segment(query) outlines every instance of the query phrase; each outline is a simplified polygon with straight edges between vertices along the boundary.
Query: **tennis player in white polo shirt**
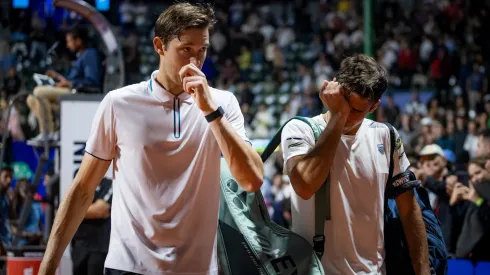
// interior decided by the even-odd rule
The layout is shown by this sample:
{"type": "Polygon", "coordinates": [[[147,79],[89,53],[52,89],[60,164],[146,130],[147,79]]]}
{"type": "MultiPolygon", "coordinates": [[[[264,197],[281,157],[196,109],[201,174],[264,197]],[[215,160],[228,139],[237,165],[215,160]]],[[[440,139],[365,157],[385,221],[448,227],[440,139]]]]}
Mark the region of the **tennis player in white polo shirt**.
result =
{"type": "MultiPolygon", "coordinates": [[[[365,118],[367,114],[374,111],[380,103],[380,98],[387,88],[387,72],[372,58],[359,53],[343,60],[336,78],[331,82],[324,81],[320,97],[328,112],[312,118],[323,130],[316,143],[311,126],[298,120],[292,120],[284,128],[282,134],[282,147],[285,163],[285,170],[289,177],[294,191],[291,196],[292,206],[293,230],[309,240],[315,235],[314,212],[315,202],[311,199],[329,176],[331,217],[324,225],[325,242],[324,247],[325,254],[321,259],[326,274],[386,274],[384,242],[384,212],[385,190],[389,172],[390,144],[389,128],[385,125],[365,118]]],[[[394,154],[394,168],[392,181],[397,193],[395,198],[411,258],[415,274],[429,274],[428,246],[424,222],[420,208],[414,196],[412,188],[404,188],[411,176],[408,170],[409,162],[404,151],[402,142],[395,130],[397,138],[394,154]]]]}
{"type": "Polygon", "coordinates": [[[92,131],[86,145],[86,153],[78,173],[59,209],[41,268],[40,274],[54,274],[63,253],[83,218],[93,198],[95,189],[112,161],[114,168],[113,197],[111,217],[111,234],[109,250],[105,264],[106,274],[217,274],[216,238],[219,202],[220,152],[224,156],[234,177],[246,191],[257,191],[262,184],[263,166],[260,157],[251,146],[244,130],[244,119],[235,95],[209,87],[201,69],[209,44],[209,31],[214,22],[214,11],[209,6],[180,3],[171,6],[159,16],[155,28],[154,48],[160,57],[159,70],[152,73],[151,80],[112,91],[105,96],[94,118],[92,131]]]}

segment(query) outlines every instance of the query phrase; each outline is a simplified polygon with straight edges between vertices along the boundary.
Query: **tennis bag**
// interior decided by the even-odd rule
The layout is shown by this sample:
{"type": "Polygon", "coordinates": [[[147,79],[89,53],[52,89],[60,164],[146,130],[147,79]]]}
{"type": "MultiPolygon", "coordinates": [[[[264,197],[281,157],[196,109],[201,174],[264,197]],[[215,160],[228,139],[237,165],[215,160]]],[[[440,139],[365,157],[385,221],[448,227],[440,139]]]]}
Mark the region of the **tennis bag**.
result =
{"type": "MultiPolygon", "coordinates": [[[[390,131],[390,156],[389,179],[385,191],[384,224],[385,260],[387,274],[411,275],[415,273],[412,264],[408,248],[399,214],[393,194],[391,181],[392,181],[394,166],[394,151],[397,146],[396,142],[402,142],[396,139],[394,129],[390,124],[386,123],[390,131]]],[[[416,199],[419,204],[425,225],[428,245],[431,274],[442,275],[447,274],[448,255],[440,226],[440,223],[431,207],[427,191],[424,187],[419,185],[413,189],[416,199]]]]}
{"type": "MultiPolygon", "coordinates": [[[[229,275],[271,275],[275,274],[286,275],[325,275],[323,268],[310,243],[299,235],[282,227],[271,221],[261,191],[253,192],[245,192],[232,176],[225,159],[221,159],[220,187],[221,191],[218,230],[218,258],[220,274],[229,275]]],[[[270,156],[271,152],[266,155],[262,155],[263,162],[270,156]]],[[[280,142],[280,133],[279,140],[274,147],[273,151],[280,142]]]]}

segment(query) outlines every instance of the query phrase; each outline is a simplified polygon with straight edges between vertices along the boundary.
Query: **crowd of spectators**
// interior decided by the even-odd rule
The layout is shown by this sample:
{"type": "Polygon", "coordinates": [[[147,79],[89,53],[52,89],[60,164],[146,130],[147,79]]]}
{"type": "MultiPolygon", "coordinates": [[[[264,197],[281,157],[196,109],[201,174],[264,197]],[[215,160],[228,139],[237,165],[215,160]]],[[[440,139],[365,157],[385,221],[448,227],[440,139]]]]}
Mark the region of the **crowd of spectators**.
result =
{"type": "MultiPolygon", "coordinates": [[[[453,188],[434,189],[434,178],[441,184],[455,185],[468,179],[468,161],[479,155],[478,135],[490,127],[490,95],[488,91],[488,66],[490,43],[485,34],[490,24],[488,16],[490,9],[486,1],[440,0],[374,0],[371,28],[364,28],[363,1],[341,0],[291,1],[233,1],[217,0],[214,4],[218,21],[210,38],[211,45],[203,70],[212,86],[231,91],[237,96],[244,114],[249,137],[255,139],[269,139],[284,122],[295,115],[314,116],[324,111],[317,95],[320,82],[325,79],[333,79],[342,59],[351,53],[363,51],[366,30],[372,32],[374,56],[389,72],[390,89],[372,118],[382,122],[389,122],[398,128],[414,170],[432,192],[433,206],[440,215],[453,207],[448,203],[445,211],[443,202],[452,196],[453,188]],[[424,148],[436,148],[437,152],[423,159],[424,148]]],[[[49,68],[67,73],[74,57],[66,48],[63,34],[81,18],[67,11],[55,19],[33,10],[13,11],[11,19],[2,21],[0,32],[0,107],[5,110],[7,100],[21,91],[33,91],[32,72],[45,72],[49,68]],[[56,42],[60,44],[53,50],[52,45],[56,42]]],[[[142,1],[126,0],[105,14],[113,25],[124,53],[127,84],[148,79],[151,71],[157,68],[158,59],[151,44],[153,36],[152,24],[157,14],[142,1]]],[[[266,179],[262,190],[272,218],[279,224],[289,228],[291,222],[290,201],[291,188],[287,177],[282,174],[283,164],[280,151],[266,165],[266,179]]],[[[21,141],[37,135],[39,126],[24,103],[18,103],[8,127],[15,141],[21,141]]],[[[459,233],[446,233],[453,254],[459,233]]],[[[460,215],[445,224],[459,222],[459,230],[463,225],[465,210],[460,215]]],[[[165,3],[157,7],[165,8],[165,3]]]]}

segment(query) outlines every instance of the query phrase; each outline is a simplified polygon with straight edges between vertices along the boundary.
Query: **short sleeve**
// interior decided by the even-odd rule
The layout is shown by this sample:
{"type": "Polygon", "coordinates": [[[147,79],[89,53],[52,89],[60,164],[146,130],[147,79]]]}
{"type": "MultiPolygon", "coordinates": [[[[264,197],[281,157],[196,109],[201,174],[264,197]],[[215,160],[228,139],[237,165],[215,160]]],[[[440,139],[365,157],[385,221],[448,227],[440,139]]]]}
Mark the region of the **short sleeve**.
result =
{"type": "Polygon", "coordinates": [[[401,173],[406,171],[410,165],[410,163],[406,155],[404,148],[403,143],[397,130],[395,129],[394,128],[396,140],[395,141],[395,146],[394,157],[393,157],[395,166],[394,164],[393,176],[395,176],[401,173]]]}
{"type": "Polygon", "coordinates": [[[232,126],[237,132],[240,136],[241,138],[250,143],[251,143],[249,139],[246,134],[246,131],[244,125],[244,117],[242,113],[238,102],[235,96],[233,94],[229,103],[227,107],[224,111],[225,111],[225,116],[232,126]]]}
{"type": "Polygon", "coordinates": [[[314,135],[313,131],[309,125],[297,119],[293,119],[285,125],[282,131],[281,138],[281,148],[283,153],[284,163],[284,167],[286,167],[286,162],[293,157],[306,154],[314,147],[315,143],[314,135]]]}
{"type": "Polygon", "coordinates": [[[101,102],[94,117],[90,134],[86,144],[86,148],[85,149],[87,153],[97,158],[104,160],[112,160],[115,156],[116,141],[115,126],[115,116],[111,93],[108,93],[101,102]]]}

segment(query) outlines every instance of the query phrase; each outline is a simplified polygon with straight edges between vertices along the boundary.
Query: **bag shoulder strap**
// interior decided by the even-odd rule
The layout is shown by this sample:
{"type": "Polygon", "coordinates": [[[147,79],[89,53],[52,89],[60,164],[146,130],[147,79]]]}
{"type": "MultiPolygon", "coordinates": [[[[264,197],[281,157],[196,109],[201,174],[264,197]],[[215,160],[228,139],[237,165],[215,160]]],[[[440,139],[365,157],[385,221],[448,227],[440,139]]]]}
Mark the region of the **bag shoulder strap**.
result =
{"type": "Polygon", "coordinates": [[[394,153],[396,145],[396,138],[394,128],[390,123],[385,122],[384,124],[388,127],[390,134],[390,158],[389,171],[387,183],[387,187],[390,182],[393,176],[394,168],[394,153]]]}
{"type": "MultiPolygon", "coordinates": [[[[324,252],[324,244],[325,240],[324,231],[324,226],[325,220],[330,220],[331,215],[330,202],[330,194],[329,181],[327,177],[325,182],[315,194],[315,235],[313,239],[313,247],[315,252],[320,260],[324,252]],[[318,198],[326,198],[324,199],[316,199],[318,198]]],[[[262,161],[265,162],[275,150],[281,142],[281,136],[283,128],[292,120],[295,119],[302,121],[310,126],[313,132],[315,141],[317,141],[323,130],[319,124],[314,119],[306,117],[297,116],[290,119],[285,123],[284,123],[271,140],[261,155],[262,161]]]]}
{"type": "MultiPolygon", "coordinates": [[[[313,238],[313,248],[319,259],[321,259],[324,253],[325,237],[324,230],[325,220],[331,220],[330,190],[329,182],[329,178],[328,176],[323,185],[319,188],[315,194],[315,234],[313,238]]],[[[322,132],[321,126],[311,118],[308,118],[309,122],[308,123],[313,130],[315,138],[315,142],[317,141],[322,132]]]]}
{"type": "Polygon", "coordinates": [[[297,116],[294,117],[288,120],[283,124],[272,138],[262,153],[261,156],[262,161],[265,162],[270,156],[274,152],[281,142],[281,136],[283,128],[291,121],[295,119],[298,120],[302,121],[309,125],[312,129],[314,134],[315,141],[317,140],[320,135],[322,131],[322,130],[319,124],[315,122],[312,118],[297,116]]]}

